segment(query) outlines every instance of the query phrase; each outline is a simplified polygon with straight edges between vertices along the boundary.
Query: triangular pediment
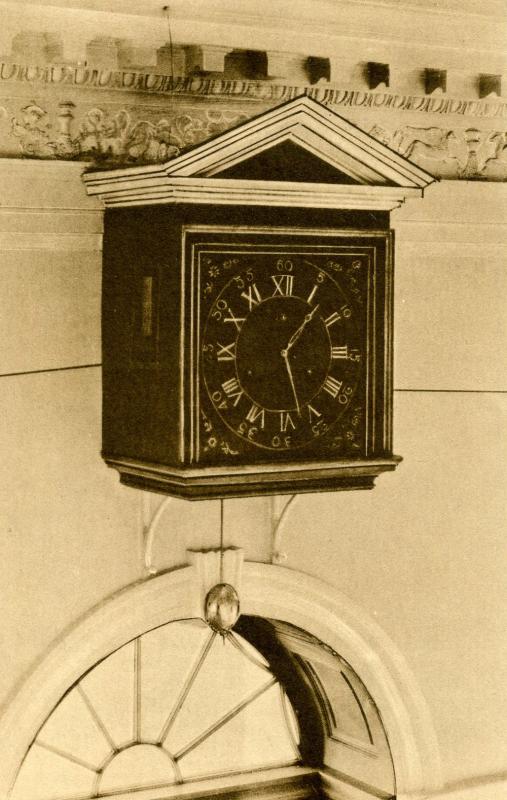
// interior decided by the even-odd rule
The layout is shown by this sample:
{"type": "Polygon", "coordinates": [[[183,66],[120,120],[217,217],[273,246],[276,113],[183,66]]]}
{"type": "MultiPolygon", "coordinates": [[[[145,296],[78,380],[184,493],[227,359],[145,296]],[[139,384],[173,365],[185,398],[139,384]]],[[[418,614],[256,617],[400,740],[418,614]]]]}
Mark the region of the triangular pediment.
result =
{"type": "MultiPolygon", "coordinates": [[[[240,165],[249,163],[250,167],[276,157],[276,153],[291,150],[298,154],[300,164],[304,164],[303,153],[307,156],[309,164],[319,164],[330,178],[335,170],[336,183],[355,183],[364,185],[422,187],[434,181],[433,177],[341,116],[309,97],[303,96],[272,109],[188,150],[165,165],[167,175],[182,177],[206,177],[231,175],[233,169],[241,172],[240,165]]],[[[304,182],[306,178],[296,173],[289,179],[304,182]]],[[[280,180],[265,173],[263,180],[280,180]]],[[[321,183],[317,175],[308,182],[321,183]]]]}
{"type": "Polygon", "coordinates": [[[199,203],[285,205],[310,207],[392,209],[411,196],[420,196],[424,188],[435,181],[434,177],[331,110],[309,97],[302,96],[272,109],[189,149],[162,165],[151,165],[91,173],[84,176],[88,192],[102,197],[107,205],[141,205],[153,203],[199,203]]]}

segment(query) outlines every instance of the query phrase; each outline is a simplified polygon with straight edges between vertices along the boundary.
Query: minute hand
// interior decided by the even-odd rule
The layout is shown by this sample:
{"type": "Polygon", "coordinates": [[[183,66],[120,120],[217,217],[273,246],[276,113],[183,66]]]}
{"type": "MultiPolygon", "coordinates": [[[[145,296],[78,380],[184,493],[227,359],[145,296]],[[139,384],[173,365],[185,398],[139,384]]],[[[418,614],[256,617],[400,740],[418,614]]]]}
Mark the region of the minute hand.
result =
{"type": "Polygon", "coordinates": [[[288,352],[294,345],[301,335],[303,331],[307,325],[311,320],[319,308],[319,304],[313,308],[311,312],[306,315],[302,323],[289,340],[286,350],[288,352]]]}

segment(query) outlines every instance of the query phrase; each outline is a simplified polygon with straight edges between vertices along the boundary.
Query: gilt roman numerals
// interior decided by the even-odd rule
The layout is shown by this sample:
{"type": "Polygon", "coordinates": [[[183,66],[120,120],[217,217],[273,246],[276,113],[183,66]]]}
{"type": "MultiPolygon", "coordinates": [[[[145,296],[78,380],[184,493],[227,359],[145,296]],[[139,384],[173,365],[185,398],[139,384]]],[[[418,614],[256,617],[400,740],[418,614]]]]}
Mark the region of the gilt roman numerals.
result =
{"type": "Polygon", "coordinates": [[[296,427],[293,421],[289,412],[285,411],[280,411],[280,432],[284,433],[290,430],[295,430],[296,427]]]}
{"type": "MultiPolygon", "coordinates": [[[[301,253],[296,253],[297,241],[284,252],[281,246],[262,243],[249,249],[232,246],[219,258],[210,266],[206,263],[202,276],[197,314],[201,315],[192,330],[190,347],[197,345],[199,357],[194,360],[196,373],[194,399],[203,410],[196,447],[204,463],[233,464],[289,459],[300,462],[333,452],[339,458],[358,453],[364,440],[364,385],[369,353],[365,331],[365,306],[352,297],[347,301],[352,284],[346,262],[329,256],[327,244],[322,253],[303,243],[301,253]]],[[[366,297],[360,276],[354,276],[362,298],[366,297]]]]}
{"type": "Polygon", "coordinates": [[[342,382],[337,380],[333,377],[328,375],[323,385],[323,390],[327,392],[331,397],[336,398],[343,384],[342,382]]]}
{"type": "Polygon", "coordinates": [[[324,318],[324,323],[327,328],[328,328],[335,324],[335,323],[339,321],[340,317],[340,315],[336,312],[332,312],[325,320],[324,318]]]}
{"type": "Polygon", "coordinates": [[[331,355],[332,359],[348,359],[348,345],[343,345],[341,346],[332,346],[331,351],[331,355]]]}
{"type": "Polygon", "coordinates": [[[271,275],[271,278],[275,286],[272,296],[292,296],[294,285],[294,276],[290,274],[282,274],[280,275],[271,275]]]}
{"type": "Polygon", "coordinates": [[[227,310],[230,316],[224,316],[223,320],[225,324],[226,323],[233,323],[238,331],[240,330],[243,323],[244,323],[246,318],[242,317],[235,317],[233,313],[229,307],[227,310]]]}
{"type": "Polygon", "coordinates": [[[307,303],[311,303],[319,287],[316,283],[312,288],[307,298],[307,303]]]}
{"type": "Polygon", "coordinates": [[[265,423],[265,409],[254,404],[253,404],[248,412],[245,417],[247,421],[251,423],[255,423],[259,419],[260,428],[264,429],[265,423]]]}
{"type": "Polygon", "coordinates": [[[243,394],[243,391],[241,387],[237,378],[233,377],[222,383],[222,387],[224,391],[228,398],[232,401],[234,406],[237,406],[243,394]]]}
{"type": "Polygon", "coordinates": [[[243,291],[240,296],[247,301],[249,305],[249,312],[257,305],[262,302],[262,298],[258,289],[255,283],[248,286],[247,291],[243,291]]]}
{"type": "Polygon", "coordinates": [[[234,341],[227,345],[223,345],[217,341],[217,351],[216,356],[218,361],[234,361],[236,357],[236,342],[234,341]]]}
{"type": "Polygon", "coordinates": [[[308,406],[308,410],[309,422],[312,423],[322,417],[322,414],[310,404],[308,406]]]}

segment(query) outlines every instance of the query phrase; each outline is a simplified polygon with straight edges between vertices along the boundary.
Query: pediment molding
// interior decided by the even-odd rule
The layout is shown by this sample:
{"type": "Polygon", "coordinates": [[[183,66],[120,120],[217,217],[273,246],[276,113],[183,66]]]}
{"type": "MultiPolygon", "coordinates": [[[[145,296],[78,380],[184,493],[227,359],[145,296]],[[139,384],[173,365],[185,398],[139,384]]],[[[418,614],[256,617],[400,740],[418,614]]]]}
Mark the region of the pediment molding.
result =
{"type": "Polygon", "coordinates": [[[107,206],[120,206],[183,202],[202,203],[308,206],[338,208],[393,209],[412,195],[420,196],[424,188],[435,180],[431,175],[334,112],[307,96],[303,96],[262,114],[192,148],[162,165],[139,167],[89,173],[84,176],[88,194],[100,196],[107,206]],[[315,164],[315,158],[327,168],[327,183],[306,180],[274,181],[267,174],[265,179],[241,178],[220,177],[222,173],[260,158],[285,143],[290,143],[315,164]],[[329,177],[329,167],[336,172],[336,181],[329,177]]]}

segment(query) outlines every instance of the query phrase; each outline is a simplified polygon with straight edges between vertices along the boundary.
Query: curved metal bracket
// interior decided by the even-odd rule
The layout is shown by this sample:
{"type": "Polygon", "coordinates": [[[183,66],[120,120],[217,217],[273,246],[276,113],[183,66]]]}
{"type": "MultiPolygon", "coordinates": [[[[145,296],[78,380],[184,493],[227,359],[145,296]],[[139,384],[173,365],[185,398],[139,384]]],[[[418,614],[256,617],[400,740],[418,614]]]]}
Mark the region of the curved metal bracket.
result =
{"type": "MultiPolygon", "coordinates": [[[[166,495],[153,514],[151,512],[150,496],[147,492],[143,497],[142,520],[142,536],[143,558],[145,572],[149,575],[154,575],[158,573],[158,569],[153,565],[153,548],[160,521],[168,506],[175,498],[166,495]]],[[[287,559],[287,554],[281,549],[285,523],[289,509],[299,495],[275,496],[270,498],[271,506],[270,530],[271,536],[271,564],[283,564],[287,559]]]]}
{"type": "Polygon", "coordinates": [[[144,568],[149,575],[157,574],[158,570],[152,563],[153,545],[158,525],[163,514],[169,504],[173,498],[167,495],[159,505],[151,518],[149,518],[150,510],[150,499],[143,496],[143,527],[142,531],[143,541],[143,546],[144,568]]]}
{"type": "Polygon", "coordinates": [[[284,524],[289,509],[298,495],[293,495],[289,497],[283,496],[275,496],[271,498],[271,533],[272,549],[271,560],[273,564],[283,564],[287,559],[287,554],[281,550],[281,546],[284,524]]]}

